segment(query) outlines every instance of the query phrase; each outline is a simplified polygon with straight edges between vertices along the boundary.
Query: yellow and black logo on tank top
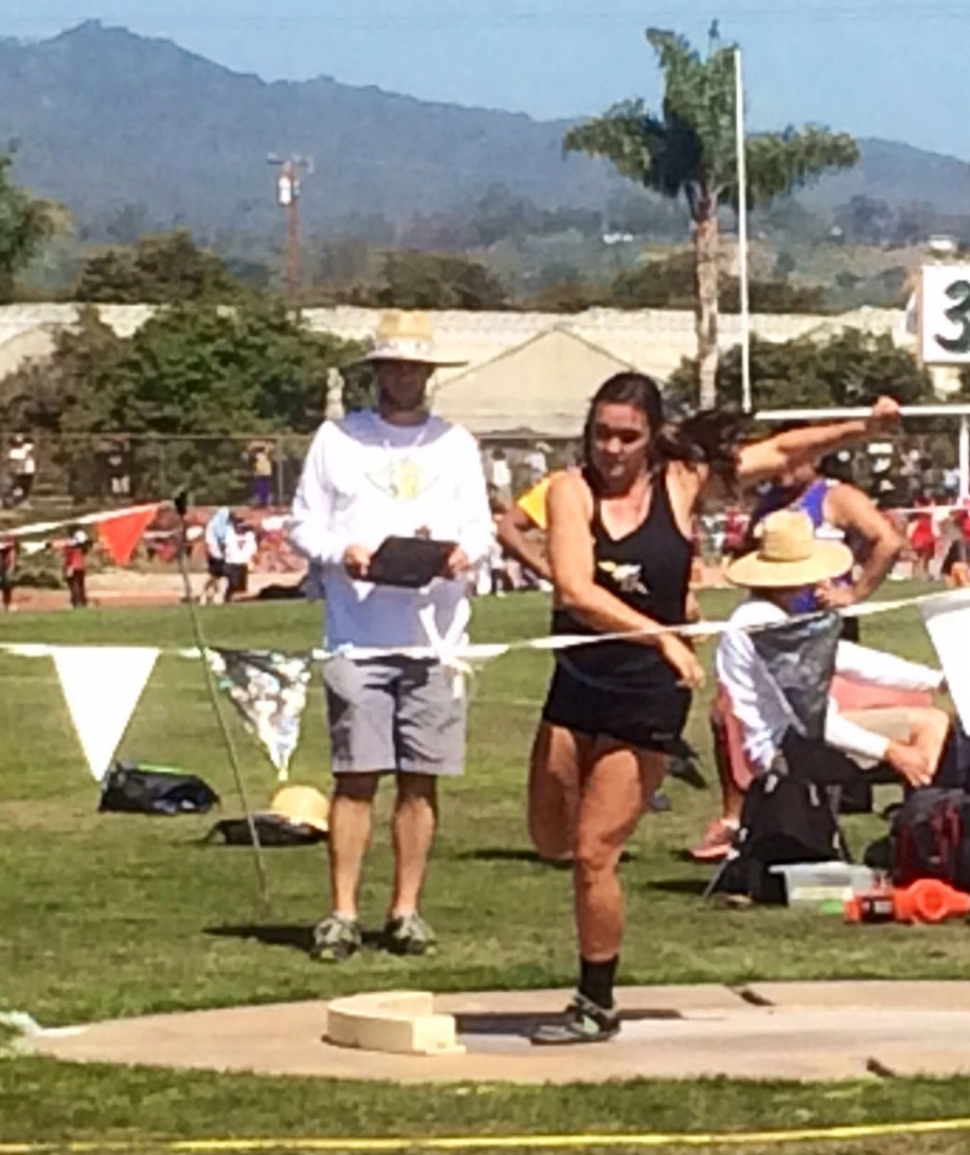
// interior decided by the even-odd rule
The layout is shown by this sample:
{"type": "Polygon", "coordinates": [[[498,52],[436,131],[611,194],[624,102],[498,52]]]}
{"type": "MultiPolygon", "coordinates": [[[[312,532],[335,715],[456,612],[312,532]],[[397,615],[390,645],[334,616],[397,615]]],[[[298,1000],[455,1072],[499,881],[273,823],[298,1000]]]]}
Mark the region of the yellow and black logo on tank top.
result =
{"type": "Polygon", "coordinates": [[[638,564],[616,562],[608,559],[597,561],[597,568],[611,579],[613,584],[621,591],[627,593],[636,593],[645,595],[649,592],[642,579],[642,566],[638,564]]]}

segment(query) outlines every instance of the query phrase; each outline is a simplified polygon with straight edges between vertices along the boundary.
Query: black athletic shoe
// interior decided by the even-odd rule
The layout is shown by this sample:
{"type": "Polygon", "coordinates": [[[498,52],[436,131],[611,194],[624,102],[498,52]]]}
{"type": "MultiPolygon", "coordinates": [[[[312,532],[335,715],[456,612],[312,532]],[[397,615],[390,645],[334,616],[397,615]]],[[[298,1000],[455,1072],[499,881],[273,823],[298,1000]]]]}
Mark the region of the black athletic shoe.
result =
{"type": "Polygon", "coordinates": [[[666,772],[669,777],[675,778],[698,790],[706,789],[708,784],[697,764],[697,753],[686,743],[681,740],[669,759],[666,772]]]}
{"type": "Polygon", "coordinates": [[[437,945],[436,936],[428,924],[416,913],[388,919],[385,924],[382,936],[382,946],[391,953],[408,956],[417,956],[434,953],[437,945]]]}
{"type": "Polygon", "coordinates": [[[327,962],[337,962],[344,961],[356,953],[362,945],[362,936],[360,927],[358,922],[336,914],[332,914],[314,927],[313,940],[310,953],[312,959],[327,962]]]}
{"type": "Polygon", "coordinates": [[[606,1010],[578,992],[573,1001],[567,1009],[565,1022],[540,1026],[531,1037],[532,1045],[554,1046],[603,1042],[615,1037],[620,1029],[619,1013],[615,1010],[606,1010]]]}

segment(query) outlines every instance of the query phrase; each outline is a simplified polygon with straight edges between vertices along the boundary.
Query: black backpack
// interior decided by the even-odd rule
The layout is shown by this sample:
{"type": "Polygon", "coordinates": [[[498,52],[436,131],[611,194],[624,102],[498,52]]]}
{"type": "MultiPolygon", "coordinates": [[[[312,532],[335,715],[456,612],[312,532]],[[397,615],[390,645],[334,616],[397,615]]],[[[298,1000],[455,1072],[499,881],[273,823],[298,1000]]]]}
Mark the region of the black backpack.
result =
{"type": "MultiPolygon", "coordinates": [[[[252,823],[256,830],[256,837],[260,845],[266,847],[286,847],[313,844],[326,840],[327,835],[315,827],[291,821],[280,815],[264,812],[252,815],[252,823]]],[[[208,843],[220,837],[227,846],[253,846],[253,832],[248,820],[244,817],[219,820],[205,838],[208,843]]]]}
{"type": "Polygon", "coordinates": [[[816,784],[787,774],[770,772],[753,780],[744,800],[740,827],[735,839],[735,854],[725,865],[715,884],[716,890],[745,895],[760,903],[783,903],[785,899],[784,878],[769,871],[770,866],[841,859],[843,852],[839,829],[825,790],[816,784]]]}
{"type": "Polygon", "coordinates": [[[207,812],[220,802],[218,795],[198,776],[160,767],[151,767],[118,762],[104,779],[99,806],[100,812],[140,813],[166,815],[207,812]]]}
{"type": "Polygon", "coordinates": [[[970,796],[961,790],[927,787],[912,792],[894,814],[891,829],[892,863],[892,880],[895,885],[903,886],[920,879],[940,879],[961,890],[970,891],[970,796]]]}

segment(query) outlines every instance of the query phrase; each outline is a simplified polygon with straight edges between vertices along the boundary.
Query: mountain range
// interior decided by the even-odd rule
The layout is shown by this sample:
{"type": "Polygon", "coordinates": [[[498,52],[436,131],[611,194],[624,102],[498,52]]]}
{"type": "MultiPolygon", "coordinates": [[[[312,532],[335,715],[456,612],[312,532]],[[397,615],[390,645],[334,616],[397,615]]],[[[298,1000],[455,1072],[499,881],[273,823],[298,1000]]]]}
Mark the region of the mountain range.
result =
{"type": "MultiPolygon", "coordinates": [[[[601,208],[622,182],[605,163],[561,153],[565,122],[537,121],[523,114],[428,102],[370,87],[352,87],[325,77],[303,82],[267,82],[254,75],[236,73],[165,40],[149,39],[92,21],[40,43],[0,40],[0,142],[16,144],[15,178],[38,193],[64,202],[80,223],[102,221],[126,209],[150,228],[183,224],[197,230],[263,231],[278,226],[274,170],[267,162],[268,155],[312,157],[313,167],[305,179],[301,207],[308,228],[323,230],[347,219],[383,215],[392,221],[456,206],[498,182],[546,207],[601,208]]],[[[956,159],[881,140],[861,140],[862,162],[852,171],[823,179],[800,195],[808,208],[827,209],[861,193],[898,207],[919,200],[946,214],[970,213],[970,166],[956,159]]]]}

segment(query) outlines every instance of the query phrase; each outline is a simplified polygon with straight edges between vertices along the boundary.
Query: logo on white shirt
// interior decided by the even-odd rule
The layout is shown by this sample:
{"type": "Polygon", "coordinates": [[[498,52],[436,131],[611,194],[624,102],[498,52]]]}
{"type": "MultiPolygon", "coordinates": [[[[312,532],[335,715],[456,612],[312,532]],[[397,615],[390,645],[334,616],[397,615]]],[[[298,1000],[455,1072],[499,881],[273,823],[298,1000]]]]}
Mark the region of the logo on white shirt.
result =
{"type": "Polygon", "coordinates": [[[409,458],[402,458],[388,462],[379,469],[366,474],[369,481],[383,493],[397,502],[404,503],[416,500],[429,490],[438,478],[423,470],[419,464],[409,458]]]}

